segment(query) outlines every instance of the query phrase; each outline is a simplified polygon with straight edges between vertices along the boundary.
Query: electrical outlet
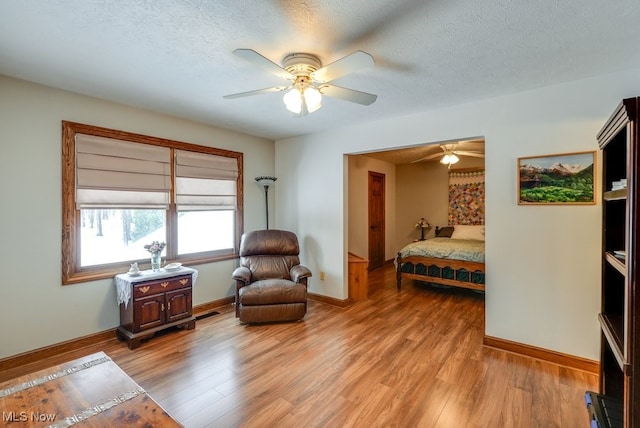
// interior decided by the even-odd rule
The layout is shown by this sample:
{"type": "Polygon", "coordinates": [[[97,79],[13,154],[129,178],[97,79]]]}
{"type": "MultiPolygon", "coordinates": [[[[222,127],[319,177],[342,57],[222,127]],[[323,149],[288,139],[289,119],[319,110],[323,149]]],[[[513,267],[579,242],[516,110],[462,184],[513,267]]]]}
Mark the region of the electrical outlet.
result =
{"type": "Polygon", "coordinates": [[[321,271],[320,274],[320,280],[325,280],[325,272],[321,271]]]}

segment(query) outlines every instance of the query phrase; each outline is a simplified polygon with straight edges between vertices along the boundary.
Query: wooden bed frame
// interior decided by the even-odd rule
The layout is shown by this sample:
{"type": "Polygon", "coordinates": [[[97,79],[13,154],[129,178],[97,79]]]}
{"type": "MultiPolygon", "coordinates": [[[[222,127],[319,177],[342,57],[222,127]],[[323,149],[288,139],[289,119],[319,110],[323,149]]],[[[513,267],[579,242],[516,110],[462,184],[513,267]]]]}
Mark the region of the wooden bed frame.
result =
{"type": "Polygon", "coordinates": [[[483,291],[485,290],[485,284],[473,282],[472,279],[477,272],[481,272],[484,277],[485,270],[485,263],[449,259],[435,258],[420,256],[408,256],[403,258],[399,251],[396,260],[397,264],[396,275],[398,292],[400,291],[403,278],[451,286],[483,291]],[[420,273],[416,273],[416,268],[419,264],[424,266],[427,271],[432,266],[436,266],[441,270],[447,268],[453,270],[454,279],[444,278],[420,273]],[[402,272],[401,268],[404,263],[413,263],[413,272],[402,272]],[[460,269],[467,273],[467,278],[462,278],[465,276],[459,274],[460,269]]]}

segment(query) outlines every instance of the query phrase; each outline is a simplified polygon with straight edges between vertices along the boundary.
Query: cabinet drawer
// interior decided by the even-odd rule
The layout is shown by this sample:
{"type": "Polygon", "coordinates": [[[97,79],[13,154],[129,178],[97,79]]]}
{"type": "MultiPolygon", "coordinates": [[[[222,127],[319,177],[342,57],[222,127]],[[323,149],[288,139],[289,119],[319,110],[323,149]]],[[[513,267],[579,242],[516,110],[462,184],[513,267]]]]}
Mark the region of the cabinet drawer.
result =
{"type": "Polygon", "coordinates": [[[179,289],[191,286],[192,278],[190,274],[182,276],[151,281],[135,284],[133,288],[133,298],[135,299],[151,295],[179,289]]]}

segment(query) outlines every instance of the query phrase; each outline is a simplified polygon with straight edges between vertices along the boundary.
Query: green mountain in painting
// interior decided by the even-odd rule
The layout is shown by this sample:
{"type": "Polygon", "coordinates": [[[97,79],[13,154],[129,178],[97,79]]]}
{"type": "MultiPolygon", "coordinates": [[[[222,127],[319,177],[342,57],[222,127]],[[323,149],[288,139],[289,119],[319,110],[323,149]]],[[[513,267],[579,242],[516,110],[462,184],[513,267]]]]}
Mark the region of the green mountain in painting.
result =
{"type": "Polygon", "coordinates": [[[544,168],[523,164],[520,169],[520,201],[527,203],[588,203],[594,201],[593,164],[586,167],[577,165],[566,165],[557,163],[548,168],[544,168]]]}

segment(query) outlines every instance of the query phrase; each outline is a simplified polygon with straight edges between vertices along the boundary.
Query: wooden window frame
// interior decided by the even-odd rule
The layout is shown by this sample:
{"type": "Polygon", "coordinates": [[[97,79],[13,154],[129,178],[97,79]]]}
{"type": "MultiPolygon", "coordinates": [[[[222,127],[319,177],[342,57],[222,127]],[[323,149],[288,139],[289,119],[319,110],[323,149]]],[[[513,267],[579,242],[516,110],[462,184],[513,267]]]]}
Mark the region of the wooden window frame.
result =
{"type": "MultiPolygon", "coordinates": [[[[237,206],[235,222],[235,241],[233,251],[221,250],[178,256],[176,247],[169,244],[177,242],[177,212],[172,193],[170,207],[167,213],[167,259],[179,261],[185,265],[193,265],[237,258],[240,239],[244,229],[243,220],[243,153],[144,135],[123,131],[66,121],[62,121],[62,284],[66,285],[108,278],[125,271],[129,268],[130,261],[81,268],[80,261],[80,235],[81,227],[80,210],[76,209],[75,192],[75,176],[76,170],[75,147],[75,136],[79,133],[171,148],[234,158],[238,161],[237,196],[237,206]]],[[[175,178],[172,171],[172,190],[175,184],[175,178]]]]}

